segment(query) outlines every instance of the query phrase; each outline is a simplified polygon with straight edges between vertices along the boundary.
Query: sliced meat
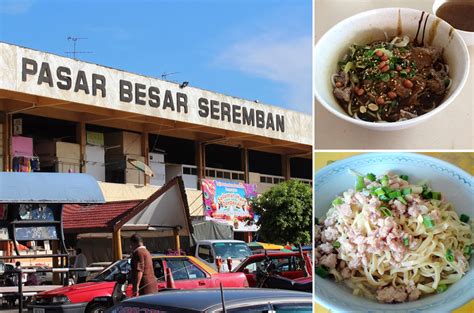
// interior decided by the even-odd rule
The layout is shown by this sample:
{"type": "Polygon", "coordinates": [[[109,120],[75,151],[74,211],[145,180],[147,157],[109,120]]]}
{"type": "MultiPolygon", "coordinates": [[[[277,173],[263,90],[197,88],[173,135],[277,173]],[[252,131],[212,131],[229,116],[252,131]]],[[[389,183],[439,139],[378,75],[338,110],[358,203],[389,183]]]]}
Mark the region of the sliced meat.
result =
{"type": "Polygon", "coordinates": [[[396,288],[392,286],[388,286],[390,287],[385,287],[378,290],[377,291],[377,299],[381,302],[389,303],[396,302],[403,302],[407,299],[407,295],[406,291],[404,287],[398,287],[396,288]]]}
{"type": "Polygon", "coordinates": [[[409,293],[408,300],[411,301],[417,300],[420,296],[421,295],[421,291],[418,289],[416,288],[414,289],[409,293]]]}
{"type": "Polygon", "coordinates": [[[412,49],[411,53],[408,57],[409,60],[415,63],[418,69],[420,69],[432,66],[441,56],[443,51],[441,47],[436,47],[430,46],[432,47],[416,47],[412,49]]]}
{"type": "Polygon", "coordinates": [[[351,270],[347,267],[345,268],[341,271],[341,274],[344,279],[348,279],[351,278],[353,271],[354,270],[351,270]]]}
{"type": "Polygon", "coordinates": [[[326,243],[322,244],[318,246],[321,251],[326,254],[331,254],[329,253],[333,252],[333,246],[329,243],[326,243]]]}
{"type": "Polygon", "coordinates": [[[336,254],[329,254],[331,255],[326,255],[322,256],[320,260],[320,264],[332,269],[336,267],[337,259],[337,258],[336,254]]]}
{"type": "Polygon", "coordinates": [[[412,89],[404,87],[403,84],[403,80],[401,77],[397,77],[392,79],[388,82],[388,84],[391,90],[397,94],[397,96],[398,96],[402,98],[406,98],[410,97],[412,93],[412,89]]]}
{"type": "Polygon", "coordinates": [[[328,241],[338,240],[336,239],[339,237],[339,233],[336,229],[332,227],[328,227],[322,234],[323,240],[328,241]]]}
{"type": "Polygon", "coordinates": [[[335,97],[348,103],[350,102],[350,100],[351,88],[349,87],[342,88],[342,87],[340,88],[336,88],[334,89],[334,93],[335,97]]]}

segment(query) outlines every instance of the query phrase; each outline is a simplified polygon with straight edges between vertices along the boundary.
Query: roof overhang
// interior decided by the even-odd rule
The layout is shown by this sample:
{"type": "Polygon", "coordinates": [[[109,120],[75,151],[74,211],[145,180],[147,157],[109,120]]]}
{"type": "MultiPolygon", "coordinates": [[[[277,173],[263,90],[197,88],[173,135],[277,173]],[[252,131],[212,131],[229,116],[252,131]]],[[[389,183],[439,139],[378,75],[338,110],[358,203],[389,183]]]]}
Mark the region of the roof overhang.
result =
{"type": "Polygon", "coordinates": [[[35,173],[7,172],[0,172],[0,203],[44,203],[73,204],[81,204],[104,203],[105,201],[102,193],[95,179],[91,176],[86,174],[66,173],[35,173]]]}

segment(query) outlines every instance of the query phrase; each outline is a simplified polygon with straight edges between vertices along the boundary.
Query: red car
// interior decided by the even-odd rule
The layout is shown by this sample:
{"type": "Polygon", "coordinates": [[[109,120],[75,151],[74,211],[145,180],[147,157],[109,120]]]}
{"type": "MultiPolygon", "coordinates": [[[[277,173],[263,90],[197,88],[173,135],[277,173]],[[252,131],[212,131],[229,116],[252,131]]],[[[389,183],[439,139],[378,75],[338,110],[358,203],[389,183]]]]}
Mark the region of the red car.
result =
{"type": "MultiPolygon", "coordinates": [[[[32,304],[28,305],[28,311],[34,313],[57,312],[81,312],[94,313],[103,312],[113,305],[112,295],[116,280],[119,274],[130,270],[130,260],[121,260],[114,263],[97,275],[96,277],[85,283],[59,288],[50,291],[39,293],[35,298],[32,304]]],[[[169,288],[170,281],[168,282],[165,274],[168,268],[171,270],[174,282],[174,288],[179,289],[212,288],[220,288],[220,281],[224,287],[235,287],[239,288],[248,287],[247,279],[243,273],[218,273],[213,269],[191,256],[153,256],[153,261],[158,291],[169,288]]],[[[126,292],[127,296],[131,296],[131,285],[128,285],[126,292]]]]}
{"type": "MultiPolygon", "coordinates": [[[[250,287],[256,287],[257,283],[256,279],[257,269],[262,267],[265,259],[270,257],[272,264],[272,272],[289,279],[295,280],[304,278],[307,274],[312,275],[312,264],[310,255],[306,253],[303,253],[303,258],[299,252],[276,252],[278,253],[258,254],[250,256],[240,263],[232,272],[237,273],[244,273],[246,276],[250,287]],[[306,267],[306,273],[304,272],[306,267]]],[[[301,280],[306,282],[306,279],[301,280]]]]}

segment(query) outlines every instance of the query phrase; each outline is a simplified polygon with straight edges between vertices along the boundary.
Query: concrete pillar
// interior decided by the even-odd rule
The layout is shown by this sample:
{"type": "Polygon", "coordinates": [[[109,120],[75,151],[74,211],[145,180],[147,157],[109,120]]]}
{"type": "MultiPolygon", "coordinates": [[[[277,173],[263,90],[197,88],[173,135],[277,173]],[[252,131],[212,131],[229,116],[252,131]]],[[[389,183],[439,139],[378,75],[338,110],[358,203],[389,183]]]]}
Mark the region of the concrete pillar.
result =
{"type": "Polygon", "coordinates": [[[78,142],[80,146],[80,172],[85,174],[86,170],[86,166],[85,153],[87,140],[86,135],[86,127],[85,122],[80,122],[76,124],[76,142],[78,142]]]}
{"type": "Polygon", "coordinates": [[[198,184],[197,189],[201,190],[201,184],[202,180],[205,176],[205,147],[203,143],[199,142],[195,142],[195,148],[196,162],[197,168],[198,184]]]}
{"type": "Polygon", "coordinates": [[[178,253],[180,252],[180,239],[179,230],[178,228],[174,228],[173,230],[175,242],[175,248],[178,253]]]}
{"type": "Polygon", "coordinates": [[[289,180],[291,176],[290,162],[290,158],[286,155],[282,155],[282,176],[284,176],[285,180],[289,180]]]}
{"type": "MultiPolygon", "coordinates": [[[[149,163],[149,133],[147,132],[143,132],[141,136],[141,145],[142,153],[144,157],[144,162],[148,167],[149,163]]],[[[145,175],[144,184],[145,185],[149,184],[151,178],[145,175]]]]}
{"type": "Polygon", "coordinates": [[[248,153],[248,149],[246,148],[242,148],[241,151],[241,157],[242,167],[241,167],[244,172],[244,177],[245,183],[249,183],[249,168],[248,153]]]}

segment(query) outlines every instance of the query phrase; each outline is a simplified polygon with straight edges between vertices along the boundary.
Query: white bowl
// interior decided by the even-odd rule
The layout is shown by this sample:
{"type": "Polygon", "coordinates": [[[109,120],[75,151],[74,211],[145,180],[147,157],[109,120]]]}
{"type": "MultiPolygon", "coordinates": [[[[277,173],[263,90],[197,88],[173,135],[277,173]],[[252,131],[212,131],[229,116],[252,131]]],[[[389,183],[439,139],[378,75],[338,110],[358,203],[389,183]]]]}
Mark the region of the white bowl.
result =
{"type": "Polygon", "coordinates": [[[385,131],[402,129],[410,127],[427,120],[447,107],[460,92],[466,82],[469,71],[469,55],[466,45],[458,32],[444,21],[430,14],[426,26],[425,43],[432,29],[434,35],[432,45],[444,48],[443,56],[450,69],[449,74],[453,82],[443,102],[435,109],[423,115],[409,120],[389,123],[377,123],[358,120],[348,115],[338,103],[333,94],[333,87],[330,79],[331,75],[337,72],[337,63],[345,55],[352,44],[366,44],[378,40],[385,39],[384,31],[390,38],[396,36],[399,20],[401,24],[401,36],[408,35],[412,41],[416,35],[422,11],[408,8],[382,8],[361,13],[345,19],[326,32],[316,45],[314,51],[314,83],[315,95],[318,100],[325,108],[338,117],[349,122],[369,129],[385,131]]]}
{"type": "MultiPolygon", "coordinates": [[[[447,200],[453,204],[457,214],[467,214],[474,219],[474,184],[473,177],[459,168],[441,160],[424,155],[409,153],[371,153],[359,155],[335,162],[327,166],[316,173],[314,178],[315,206],[315,217],[320,218],[324,216],[331,205],[333,199],[344,191],[355,186],[355,177],[347,170],[352,169],[362,173],[370,172],[378,175],[390,171],[400,174],[408,175],[410,181],[418,182],[426,179],[435,190],[440,191],[447,200]]],[[[471,269],[461,280],[450,286],[444,293],[427,296],[415,301],[398,304],[384,304],[365,298],[352,295],[352,291],[342,284],[315,276],[315,301],[334,312],[434,312],[439,313],[448,312],[465,304],[474,297],[474,255],[470,260],[471,269]]]]}
{"type": "MultiPolygon", "coordinates": [[[[465,42],[467,46],[471,46],[474,45],[474,32],[472,32],[456,29],[459,33],[465,42]]],[[[441,5],[447,2],[457,2],[464,3],[467,1],[465,0],[435,0],[432,11],[437,17],[437,12],[441,5]]],[[[470,17],[473,18],[474,18],[474,17],[470,17]]]]}

